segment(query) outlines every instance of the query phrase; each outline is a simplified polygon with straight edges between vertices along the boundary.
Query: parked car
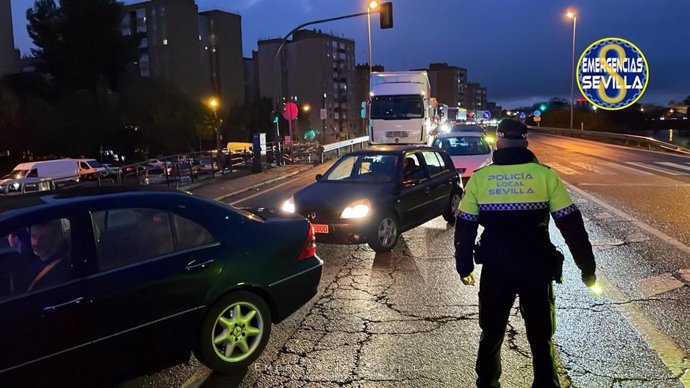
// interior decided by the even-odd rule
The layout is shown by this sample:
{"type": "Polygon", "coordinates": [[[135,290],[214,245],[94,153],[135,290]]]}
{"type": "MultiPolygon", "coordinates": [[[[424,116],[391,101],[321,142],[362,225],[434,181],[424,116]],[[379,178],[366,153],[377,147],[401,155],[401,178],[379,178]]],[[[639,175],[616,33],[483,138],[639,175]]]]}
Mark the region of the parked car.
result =
{"type": "Polygon", "coordinates": [[[439,135],[433,142],[433,146],[448,152],[458,173],[460,173],[464,181],[468,180],[474,171],[491,163],[493,151],[491,146],[487,140],[485,135],[479,132],[451,132],[451,133],[439,135]]]}
{"type": "MultiPolygon", "coordinates": [[[[241,373],[261,354],[270,336],[272,323],[281,322],[314,296],[322,273],[322,262],[316,255],[313,230],[307,219],[294,215],[281,215],[274,211],[241,209],[181,192],[119,187],[69,188],[55,193],[38,193],[5,198],[0,204],[0,347],[0,386],[62,386],[62,378],[78,379],[92,371],[127,372],[133,363],[175,355],[188,360],[191,351],[211,369],[224,373],[241,373]]],[[[94,382],[80,381],[70,386],[85,386],[94,382]]]]}
{"type": "Polygon", "coordinates": [[[465,132],[477,132],[483,134],[484,136],[487,132],[485,128],[479,125],[473,124],[459,124],[455,125],[451,128],[450,133],[465,132]]]}
{"type": "Polygon", "coordinates": [[[444,151],[430,147],[408,146],[376,146],[369,149],[346,154],[323,175],[316,175],[317,182],[300,190],[283,204],[283,211],[301,214],[312,222],[319,242],[348,243],[367,243],[376,252],[386,252],[394,249],[401,233],[441,215],[449,222],[454,222],[454,214],[462,194],[462,183],[449,155],[444,151]]]}

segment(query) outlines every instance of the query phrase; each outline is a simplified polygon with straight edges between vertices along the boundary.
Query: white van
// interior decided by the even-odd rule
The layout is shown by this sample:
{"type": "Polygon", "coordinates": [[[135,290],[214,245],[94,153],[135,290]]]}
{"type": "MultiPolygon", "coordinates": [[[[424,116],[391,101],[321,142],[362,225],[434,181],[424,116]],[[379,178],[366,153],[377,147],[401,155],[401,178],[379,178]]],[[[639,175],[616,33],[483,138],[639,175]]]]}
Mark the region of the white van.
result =
{"type": "Polygon", "coordinates": [[[107,168],[95,159],[75,159],[78,163],[78,174],[81,180],[95,180],[99,178],[104,178],[107,174],[107,168]]]}
{"type": "Polygon", "coordinates": [[[12,180],[19,181],[27,180],[27,178],[50,178],[56,184],[72,181],[75,182],[79,181],[79,169],[77,160],[73,159],[60,159],[56,160],[51,160],[30,162],[18,164],[11,173],[0,179],[0,184],[12,180]]]}

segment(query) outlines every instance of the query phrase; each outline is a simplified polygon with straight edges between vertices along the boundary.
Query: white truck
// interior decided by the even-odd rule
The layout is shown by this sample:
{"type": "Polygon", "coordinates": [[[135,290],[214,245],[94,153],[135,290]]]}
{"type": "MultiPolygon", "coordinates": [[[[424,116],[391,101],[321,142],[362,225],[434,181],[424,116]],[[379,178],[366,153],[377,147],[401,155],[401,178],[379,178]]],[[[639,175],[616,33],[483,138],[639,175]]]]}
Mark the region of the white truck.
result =
{"type": "Polygon", "coordinates": [[[434,108],[431,103],[431,93],[429,80],[426,71],[401,71],[399,72],[372,72],[370,79],[370,94],[368,114],[368,130],[370,144],[428,144],[429,136],[434,124],[434,108]]]}

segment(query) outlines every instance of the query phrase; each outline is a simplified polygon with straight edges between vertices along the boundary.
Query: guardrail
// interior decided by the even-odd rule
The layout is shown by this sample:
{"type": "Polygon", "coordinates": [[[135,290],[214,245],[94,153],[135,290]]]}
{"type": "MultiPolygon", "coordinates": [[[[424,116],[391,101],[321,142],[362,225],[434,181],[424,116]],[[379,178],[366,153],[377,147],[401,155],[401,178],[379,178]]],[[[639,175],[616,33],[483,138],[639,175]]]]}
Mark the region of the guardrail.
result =
{"type": "Polygon", "coordinates": [[[683,154],[690,155],[690,149],[670,143],[657,140],[649,137],[634,135],[606,132],[588,131],[560,128],[527,126],[531,131],[585,139],[641,148],[652,150],[656,150],[679,153],[683,154]]]}
{"type": "Polygon", "coordinates": [[[323,146],[320,158],[322,164],[325,160],[330,160],[341,156],[341,151],[346,148],[349,148],[348,152],[352,152],[356,149],[360,150],[368,146],[369,138],[368,136],[364,136],[360,137],[329,144],[323,146]]]}

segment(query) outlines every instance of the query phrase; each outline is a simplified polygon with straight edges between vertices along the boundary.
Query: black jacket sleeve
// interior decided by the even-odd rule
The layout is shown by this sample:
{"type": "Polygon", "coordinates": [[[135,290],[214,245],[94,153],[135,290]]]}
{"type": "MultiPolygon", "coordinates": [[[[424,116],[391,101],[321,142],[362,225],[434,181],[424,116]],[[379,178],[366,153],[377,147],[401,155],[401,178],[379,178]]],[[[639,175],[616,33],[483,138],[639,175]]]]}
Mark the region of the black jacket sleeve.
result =
{"type": "Polygon", "coordinates": [[[583,278],[594,275],[596,268],[595,260],[591,244],[583,221],[581,212],[573,205],[571,205],[571,211],[566,215],[559,217],[554,217],[555,223],[563,236],[567,244],[576,264],[581,271],[583,278]]]}
{"type": "Polygon", "coordinates": [[[463,218],[460,214],[456,219],[454,245],[455,243],[455,251],[456,267],[457,271],[462,278],[470,275],[474,268],[473,256],[474,246],[477,235],[478,225],[479,225],[477,221],[469,220],[463,218]]]}

